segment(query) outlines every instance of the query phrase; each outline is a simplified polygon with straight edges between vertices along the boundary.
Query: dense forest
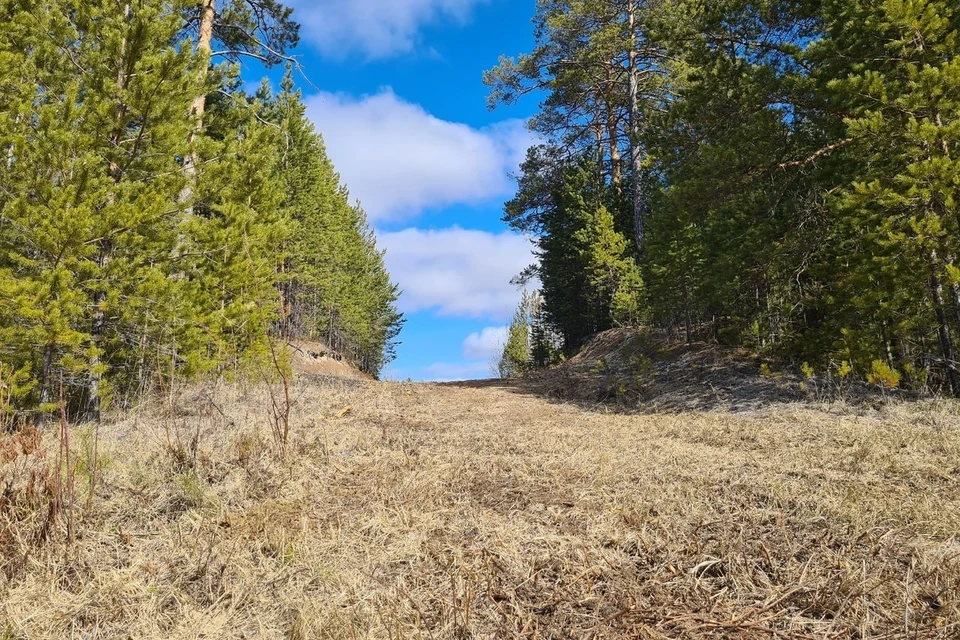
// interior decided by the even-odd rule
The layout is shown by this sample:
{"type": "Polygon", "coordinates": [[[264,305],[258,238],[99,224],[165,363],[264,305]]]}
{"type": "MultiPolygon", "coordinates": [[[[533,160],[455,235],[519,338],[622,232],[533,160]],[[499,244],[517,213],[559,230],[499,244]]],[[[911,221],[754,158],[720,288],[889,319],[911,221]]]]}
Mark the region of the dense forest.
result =
{"type": "Polygon", "coordinates": [[[542,300],[526,299],[513,324],[514,339],[504,354],[508,369],[527,368],[574,351],[590,334],[616,326],[651,326],[686,341],[707,340],[750,348],[813,369],[960,395],[957,355],[960,321],[960,8],[949,0],[537,0],[534,51],[503,60],[485,76],[492,106],[515,103],[530,93],[540,98],[540,110],[529,126],[545,141],[530,151],[518,179],[518,194],[505,207],[505,222],[535,239],[539,260],[519,280],[540,283],[542,300]]]}
{"type": "Polygon", "coordinates": [[[291,10],[272,0],[2,0],[0,8],[0,411],[41,419],[59,406],[79,418],[98,419],[104,406],[127,404],[144,392],[177,379],[254,373],[276,363],[273,342],[320,337],[374,376],[390,358],[402,320],[396,308],[397,288],[390,280],[363,211],[352,203],[325,153],[323,141],[308,120],[293,81],[299,67],[289,53],[299,39],[291,10]],[[244,91],[238,61],[252,57],[267,67],[288,64],[287,76],[275,93],[266,81],[254,96],[244,91]]]}

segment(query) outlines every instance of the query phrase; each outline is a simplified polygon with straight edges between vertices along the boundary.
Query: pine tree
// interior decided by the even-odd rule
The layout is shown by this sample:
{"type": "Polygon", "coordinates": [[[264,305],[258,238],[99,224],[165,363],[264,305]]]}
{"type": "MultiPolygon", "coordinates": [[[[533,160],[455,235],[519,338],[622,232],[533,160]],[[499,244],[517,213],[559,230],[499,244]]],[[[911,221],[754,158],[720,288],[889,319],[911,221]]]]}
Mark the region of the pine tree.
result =
{"type": "Polygon", "coordinates": [[[858,169],[830,202],[840,221],[832,235],[833,273],[827,275],[849,296],[834,298],[838,303],[832,310],[842,327],[847,354],[864,371],[878,357],[892,366],[929,367],[929,358],[935,357],[950,391],[960,395],[960,372],[955,361],[956,341],[960,333],[960,290],[957,286],[960,224],[957,203],[960,187],[955,147],[960,140],[960,15],[949,2],[903,2],[826,4],[827,35],[814,52],[831,78],[829,85],[835,103],[847,113],[845,134],[852,143],[847,156],[858,169]],[[937,354],[931,354],[924,336],[936,334],[937,354]],[[862,26],[855,31],[845,27],[852,20],[862,26]],[[837,69],[837,60],[849,61],[837,69]]]}
{"type": "Polygon", "coordinates": [[[375,237],[361,208],[349,203],[349,195],[327,156],[323,141],[305,115],[305,107],[293,84],[292,69],[288,69],[279,94],[273,97],[263,88],[260,97],[268,104],[267,117],[278,124],[284,135],[286,148],[277,170],[286,195],[282,204],[282,215],[290,232],[285,258],[281,266],[284,279],[282,290],[285,319],[282,332],[289,337],[306,339],[321,338],[355,362],[364,371],[375,375],[394,357],[395,341],[403,322],[402,315],[396,310],[399,289],[391,282],[375,237]]]}
{"type": "MultiPolygon", "coordinates": [[[[208,95],[214,87],[210,84],[208,63],[223,59],[234,63],[245,57],[255,59],[269,67],[291,58],[286,53],[288,49],[295,47],[299,40],[299,25],[291,19],[292,9],[274,0],[219,0],[178,0],[177,6],[181,17],[181,33],[194,40],[196,53],[202,62],[198,75],[199,84],[191,105],[189,114],[194,123],[188,139],[189,145],[194,146],[203,132],[203,123],[208,95]],[[214,44],[222,45],[222,49],[214,50],[214,44]]],[[[198,154],[192,148],[183,158],[183,168],[188,181],[180,198],[189,213],[197,176],[198,154]]]]}
{"type": "MultiPolygon", "coordinates": [[[[103,376],[114,367],[116,355],[142,344],[140,331],[149,318],[162,312],[173,293],[168,285],[160,288],[173,225],[170,194],[181,187],[176,159],[182,152],[187,128],[182,116],[194,87],[191,81],[194,60],[189,52],[170,46],[180,22],[163,3],[142,4],[136,11],[118,11],[111,2],[64,2],[34,10],[33,33],[22,32],[20,78],[12,121],[13,142],[2,181],[15,196],[4,203],[4,215],[10,222],[0,238],[11,261],[3,285],[12,288],[12,318],[6,328],[8,344],[22,344],[31,354],[39,404],[48,404],[61,374],[71,388],[83,388],[88,415],[97,419],[101,402],[112,393],[103,376]],[[151,305],[142,304],[149,292],[151,305]],[[89,73],[76,74],[78,66],[89,73]]],[[[125,367],[126,380],[140,376],[132,367],[125,367]]]]}
{"type": "Polygon", "coordinates": [[[822,367],[842,360],[864,375],[878,363],[892,371],[916,372],[904,378],[959,393],[960,288],[957,142],[960,135],[960,11],[944,0],[794,2],[790,0],[646,3],[543,0],[535,19],[537,46],[532,55],[505,61],[487,75],[494,102],[509,102],[535,88],[546,92],[541,114],[532,121],[551,145],[531,149],[504,219],[511,226],[536,238],[539,262],[522,275],[542,281],[546,325],[563,335],[565,351],[575,349],[589,333],[644,317],[691,340],[698,327],[709,326],[716,339],[822,367]],[[624,181],[633,180],[632,202],[623,206],[624,181]],[[634,169],[617,174],[625,150],[634,169]],[[623,250],[623,240],[633,235],[636,251],[623,250]],[[651,82],[638,91],[636,70],[651,82]]]}
{"type": "MultiPolygon", "coordinates": [[[[157,377],[217,375],[254,370],[286,314],[284,288],[294,281],[303,289],[302,300],[345,336],[352,357],[374,373],[392,356],[402,319],[394,306],[398,296],[362,211],[351,205],[305,116],[302,103],[285,82],[283,104],[246,96],[236,67],[220,67],[208,74],[210,55],[193,47],[188,17],[200,6],[194,1],[143,0],[127,2],[61,0],[44,4],[18,0],[0,6],[0,241],[0,412],[34,410],[38,423],[63,395],[70,415],[98,420],[102,407],[131,400],[156,384],[157,377]],[[206,95],[202,133],[187,116],[198,95],[206,95]],[[197,161],[192,176],[182,168],[191,156],[197,161]],[[181,216],[186,206],[196,215],[181,216]]],[[[271,0],[223,4],[212,40],[235,45],[235,52],[281,56],[274,44],[296,42],[289,11],[271,0]],[[243,38],[228,25],[250,27],[243,38]]]]}
{"type": "Polygon", "coordinates": [[[595,307],[606,309],[612,326],[636,326],[640,321],[642,301],[642,283],[639,270],[630,252],[629,243],[614,227],[613,215],[601,204],[589,225],[577,232],[577,239],[584,247],[581,251],[586,263],[587,272],[595,307]]]}
{"type": "Polygon", "coordinates": [[[650,119],[645,114],[669,99],[666,83],[667,57],[663,41],[655,36],[654,28],[661,22],[665,3],[642,0],[538,0],[534,19],[536,40],[534,52],[514,58],[501,57],[498,66],[485,73],[484,80],[491,89],[489,106],[514,103],[519,97],[535,91],[547,93],[540,113],[531,120],[531,128],[555,144],[579,154],[589,151],[596,153],[603,172],[618,196],[624,195],[625,176],[629,179],[631,228],[629,236],[638,249],[642,248],[648,205],[645,192],[647,153],[643,135],[650,119]]]}
{"type": "Polygon", "coordinates": [[[543,297],[538,290],[531,294],[529,319],[530,333],[530,367],[534,370],[542,370],[557,362],[561,358],[562,338],[550,326],[545,313],[543,297]]]}
{"type": "Polygon", "coordinates": [[[529,294],[525,291],[509,327],[507,340],[504,346],[498,366],[498,371],[501,378],[511,378],[520,376],[531,368],[531,342],[530,323],[531,299],[529,294]]]}
{"type": "Polygon", "coordinates": [[[277,265],[282,261],[284,240],[289,232],[280,216],[280,206],[283,196],[282,185],[272,170],[281,155],[282,141],[276,128],[261,122],[262,105],[257,102],[249,103],[242,92],[213,106],[210,112],[210,160],[205,162],[198,184],[196,215],[187,222],[188,245],[180,264],[192,289],[191,305],[184,317],[194,317],[192,330],[188,328],[179,352],[190,374],[239,365],[248,356],[263,350],[268,332],[280,312],[277,300],[277,265]],[[220,130],[221,119],[226,126],[220,130]]]}

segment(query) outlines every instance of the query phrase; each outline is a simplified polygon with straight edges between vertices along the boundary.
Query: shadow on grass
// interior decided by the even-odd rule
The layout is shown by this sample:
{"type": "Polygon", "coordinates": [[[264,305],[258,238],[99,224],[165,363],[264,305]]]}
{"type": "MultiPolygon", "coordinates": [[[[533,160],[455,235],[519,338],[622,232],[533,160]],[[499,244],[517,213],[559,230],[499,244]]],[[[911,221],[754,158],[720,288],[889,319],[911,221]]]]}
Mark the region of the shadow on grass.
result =
{"type": "Polygon", "coordinates": [[[472,389],[497,389],[517,394],[535,396],[553,402],[575,404],[590,411],[649,414],[660,413],[710,412],[751,413],[769,411],[789,404],[804,403],[823,405],[841,404],[860,409],[878,408],[890,399],[916,399],[904,392],[884,392],[872,386],[822,377],[807,379],[802,376],[782,373],[763,375],[758,357],[745,351],[699,344],[687,346],[676,346],[660,352],[655,361],[649,360],[636,367],[620,365],[614,369],[602,367],[603,361],[571,363],[519,378],[451,382],[444,385],[472,389]]]}

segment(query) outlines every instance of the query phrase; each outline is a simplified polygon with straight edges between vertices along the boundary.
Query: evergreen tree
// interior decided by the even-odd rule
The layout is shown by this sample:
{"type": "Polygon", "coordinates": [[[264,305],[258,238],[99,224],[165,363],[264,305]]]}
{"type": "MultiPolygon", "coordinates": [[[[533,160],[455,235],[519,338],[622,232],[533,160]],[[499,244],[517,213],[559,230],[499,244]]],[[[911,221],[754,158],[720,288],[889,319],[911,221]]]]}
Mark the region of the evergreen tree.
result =
{"type": "MultiPolygon", "coordinates": [[[[4,43],[6,56],[20,56],[20,77],[4,127],[10,151],[1,181],[12,196],[2,204],[6,223],[0,233],[5,257],[3,288],[8,288],[4,343],[23,348],[17,360],[29,367],[36,382],[35,400],[43,405],[52,400],[57,379],[64,375],[70,388],[83,388],[88,415],[98,417],[101,401],[112,392],[103,381],[116,353],[144,346],[140,328],[162,317],[176,293],[163,274],[174,229],[170,195],[181,188],[176,159],[182,152],[188,125],[182,116],[195,87],[191,81],[194,61],[189,52],[169,45],[179,25],[169,6],[158,3],[141,5],[136,12],[118,12],[113,2],[63,2],[51,7],[15,3],[7,19],[33,25],[33,30],[13,30],[20,41],[4,43]],[[30,21],[15,10],[33,12],[30,21]],[[76,67],[89,71],[77,75],[76,67]]],[[[122,373],[129,382],[142,376],[131,363],[122,373]]]]}
{"type": "Polygon", "coordinates": [[[944,0],[873,2],[746,0],[602,3],[547,0],[538,3],[536,51],[516,60],[505,60],[487,76],[494,102],[510,102],[531,89],[545,90],[547,96],[532,126],[552,143],[530,151],[504,219],[513,227],[536,237],[539,261],[524,274],[542,281],[546,323],[563,337],[565,350],[576,348],[586,336],[627,318],[631,325],[644,317],[691,340],[697,326],[709,326],[716,339],[823,366],[845,360],[865,375],[877,363],[912,373],[906,380],[942,382],[945,389],[960,394],[960,370],[955,360],[960,331],[960,217],[957,213],[958,72],[960,11],[944,0]],[[632,207],[623,204],[622,180],[633,180],[632,207]],[[633,171],[616,173],[624,151],[631,152],[633,171]],[[631,74],[641,69],[650,83],[645,94],[631,74]],[[638,254],[622,248],[634,231],[638,254]],[[639,257],[641,279],[628,260],[639,257]]]}
{"type": "MultiPolygon", "coordinates": [[[[279,290],[295,279],[324,316],[313,330],[335,317],[354,358],[375,373],[391,355],[402,320],[394,307],[397,295],[362,211],[350,205],[315,133],[308,127],[300,100],[286,84],[282,109],[272,100],[247,97],[236,67],[222,67],[208,75],[209,55],[194,48],[184,21],[198,5],[191,0],[142,0],[126,2],[59,0],[49,3],[15,0],[0,5],[0,343],[0,412],[32,410],[40,422],[63,394],[70,415],[99,419],[102,405],[130,400],[154,385],[158,376],[195,376],[243,371],[264,354],[269,337],[287,315],[279,290]],[[202,132],[188,115],[198,95],[208,95],[202,132]],[[192,175],[182,169],[191,156],[197,161],[192,175]]],[[[223,23],[252,25],[279,15],[278,31],[248,30],[250,38],[234,43],[242,52],[295,41],[288,13],[275,1],[224,4],[223,23]]]]}
{"type": "Polygon", "coordinates": [[[532,369],[537,370],[544,369],[555,363],[561,357],[562,339],[550,326],[545,314],[543,298],[540,292],[536,291],[531,295],[529,321],[530,331],[530,365],[532,369]]]}
{"type": "Polygon", "coordinates": [[[531,365],[531,349],[530,314],[531,298],[525,291],[509,327],[507,340],[498,365],[498,371],[501,378],[510,378],[517,377],[528,371],[531,365]]]}
{"type": "Polygon", "coordinates": [[[531,120],[531,128],[574,155],[596,152],[600,167],[618,196],[623,194],[624,175],[629,175],[631,231],[629,235],[638,249],[642,247],[647,209],[644,166],[647,160],[642,134],[647,121],[646,112],[668,98],[664,81],[666,75],[664,46],[650,28],[656,25],[664,3],[638,0],[538,0],[534,19],[536,42],[535,51],[515,58],[502,57],[496,67],[485,73],[484,80],[491,89],[489,106],[514,103],[521,96],[536,91],[546,92],[540,113],[531,120]],[[630,159],[625,171],[624,154],[630,159]]]}
{"type": "Polygon", "coordinates": [[[599,308],[608,310],[610,322],[615,326],[636,326],[639,322],[641,310],[642,283],[639,270],[629,250],[629,243],[615,228],[612,214],[602,204],[594,214],[591,224],[577,232],[577,239],[583,246],[582,252],[586,262],[587,275],[595,305],[599,308]]]}
{"type": "Polygon", "coordinates": [[[595,213],[601,206],[601,193],[597,186],[595,175],[588,165],[564,169],[563,185],[554,195],[555,205],[544,217],[544,233],[537,241],[537,252],[545,313],[550,323],[564,336],[564,350],[571,354],[590,336],[611,326],[610,314],[602,306],[602,299],[595,294],[591,280],[591,261],[589,236],[583,232],[593,225],[595,213]]]}
{"type": "Polygon", "coordinates": [[[217,77],[211,78],[209,63],[222,59],[235,63],[244,58],[252,58],[269,67],[285,60],[293,60],[285,52],[299,42],[299,25],[291,19],[292,9],[274,0],[181,0],[177,0],[174,6],[181,19],[181,33],[195,41],[195,51],[201,62],[197,78],[199,85],[192,102],[189,113],[193,126],[187,141],[191,147],[183,157],[183,171],[188,180],[179,198],[188,218],[193,212],[192,201],[196,187],[199,158],[196,146],[203,133],[204,119],[208,97],[216,89],[217,77]],[[222,45],[220,49],[214,51],[214,45],[222,45]]]}
{"type": "Polygon", "coordinates": [[[960,13],[950,2],[826,3],[824,10],[827,35],[811,54],[822,66],[835,107],[846,112],[844,136],[852,142],[845,157],[857,169],[844,177],[848,182],[831,196],[830,205],[839,222],[833,229],[822,275],[836,288],[828,310],[839,354],[850,359],[864,372],[878,358],[895,367],[926,368],[935,360],[949,390],[960,395],[960,376],[955,359],[960,326],[960,289],[957,281],[960,230],[957,203],[960,192],[960,169],[955,148],[960,140],[960,13]],[[855,31],[847,27],[853,20],[860,26],[855,31]]]}
{"type": "Polygon", "coordinates": [[[282,153],[282,142],[278,129],[262,122],[263,105],[256,101],[250,102],[241,90],[214,104],[209,112],[208,137],[196,198],[196,215],[185,221],[186,243],[178,265],[185,275],[190,291],[190,306],[181,317],[191,320],[178,347],[180,357],[191,374],[239,366],[246,356],[264,351],[268,331],[279,314],[276,291],[277,266],[283,259],[284,241],[290,232],[279,214],[284,185],[273,170],[282,153]]]}
{"type": "Polygon", "coordinates": [[[591,153],[573,162],[553,153],[550,147],[534,147],[529,153],[519,180],[518,196],[506,204],[504,220],[517,230],[535,235],[537,262],[520,280],[537,277],[541,283],[544,322],[551,332],[561,337],[564,352],[572,353],[590,336],[615,325],[634,324],[641,316],[642,296],[641,277],[633,257],[633,245],[626,239],[631,232],[633,221],[628,200],[612,186],[605,182],[591,153]]]}
{"type": "Polygon", "coordinates": [[[399,296],[398,288],[391,282],[375,237],[367,222],[365,214],[358,206],[350,204],[349,195],[327,156],[323,141],[306,117],[304,104],[293,88],[292,69],[288,69],[280,94],[274,97],[264,88],[260,98],[268,103],[268,118],[279,125],[285,139],[286,149],[276,170],[286,195],[282,204],[282,215],[290,232],[285,258],[281,265],[284,281],[281,285],[284,310],[283,334],[293,338],[320,338],[355,362],[362,370],[375,375],[393,358],[396,338],[404,321],[395,304],[399,296]]]}

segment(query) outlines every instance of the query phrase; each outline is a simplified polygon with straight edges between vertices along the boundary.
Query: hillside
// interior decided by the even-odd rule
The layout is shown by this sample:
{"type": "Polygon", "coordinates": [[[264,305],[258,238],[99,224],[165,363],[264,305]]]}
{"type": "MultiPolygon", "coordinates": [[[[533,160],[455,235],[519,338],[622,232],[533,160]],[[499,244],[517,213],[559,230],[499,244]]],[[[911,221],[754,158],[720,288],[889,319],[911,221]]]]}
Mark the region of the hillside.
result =
{"type": "Polygon", "coordinates": [[[57,461],[58,438],[46,433],[39,451],[4,436],[0,469],[9,485],[0,504],[3,565],[0,580],[0,617],[8,638],[749,638],[951,638],[960,635],[960,411],[955,402],[885,402],[873,405],[793,403],[746,411],[723,406],[623,413],[613,404],[557,401],[546,387],[527,380],[441,385],[303,378],[291,387],[290,440],[281,458],[271,436],[275,413],[268,388],[238,384],[187,388],[116,419],[102,429],[97,447],[89,427],[67,430],[75,473],[74,542],[68,542],[68,517],[50,520],[44,491],[25,492],[29,471],[57,461]],[[88,501],[91,461],[99,460],[94,494],[88,501]]]}
{"type": "Polygon", "coordinates": [[[330,377],[353,380],[373,380],[371,376],[362,372],[340,353],[332,349],[325,343],[318,340],[310,341],[298,340],[289,344],[291,355],[291,366],[294,372],[301,377],[314,378],[330,377]]]}
{"type": "Polygon", "coordinates": [[[556,400],[611,405],[623,410],[651,413],[723,410],[733,412],[770,412],[797,403],[813,403],[826,410],[830,404],[841,410],[856,406],[878,408],[890,397],[904,400],[920,396],[897,389],[885,389],[867,384],[853,375],[841,378],[833,371],[813,372],[808,376],[781,364],[765,362],[760,356],[746,349],[699,342],[688,344],[669,338],[659,332],[624,328],[605,331],[591,338],[576,356],[547,370],[532,372],[521,382],[556,400]]]}

